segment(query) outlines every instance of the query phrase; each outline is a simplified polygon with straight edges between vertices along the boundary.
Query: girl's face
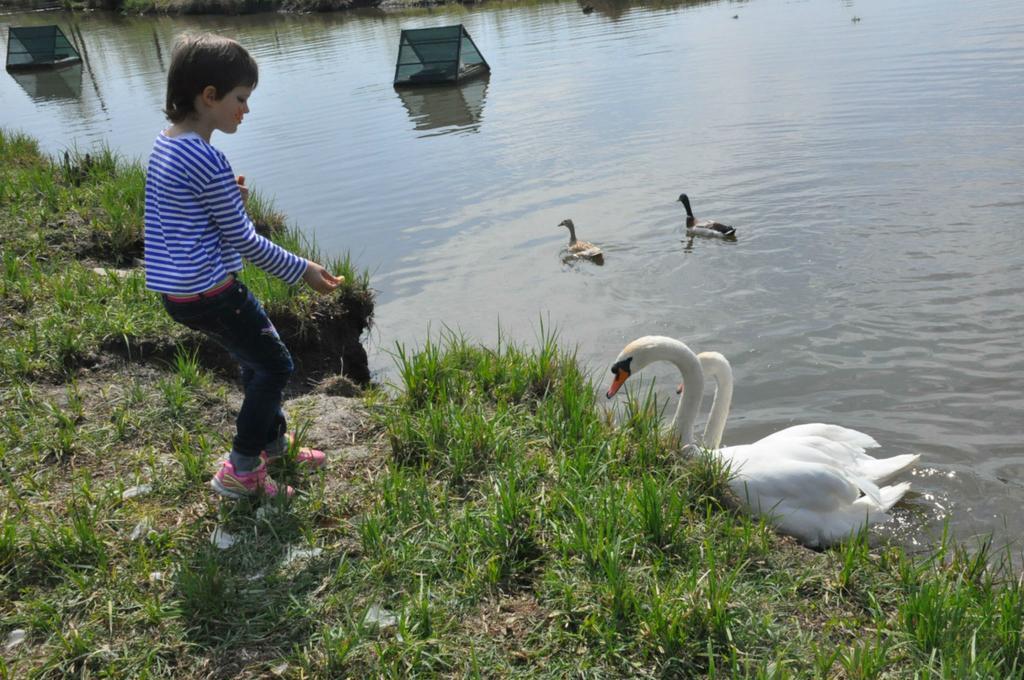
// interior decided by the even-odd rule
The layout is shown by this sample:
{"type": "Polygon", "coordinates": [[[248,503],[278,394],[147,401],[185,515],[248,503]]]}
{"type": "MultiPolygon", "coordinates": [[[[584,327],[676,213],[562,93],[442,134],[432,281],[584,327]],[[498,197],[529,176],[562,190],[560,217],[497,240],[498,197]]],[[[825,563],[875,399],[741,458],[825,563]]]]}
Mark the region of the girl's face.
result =
{"type": "Polygon", "coordinates": [[[252,92],[252,88],[245,86],[237,86],[231,90],[219,100],[206,100],[210,106],[209,111],[214,129],[230,134],[234,133],[243,120],[244,115],[249,112],[248,100],[252,92]]]}

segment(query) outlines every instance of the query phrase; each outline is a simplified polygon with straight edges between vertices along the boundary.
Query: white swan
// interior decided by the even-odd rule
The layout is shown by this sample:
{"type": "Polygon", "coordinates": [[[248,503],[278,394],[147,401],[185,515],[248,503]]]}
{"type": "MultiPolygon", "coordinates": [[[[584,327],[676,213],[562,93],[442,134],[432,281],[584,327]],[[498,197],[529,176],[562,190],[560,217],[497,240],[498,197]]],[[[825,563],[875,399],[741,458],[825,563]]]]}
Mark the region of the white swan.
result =
{"type": "MultiPolygon", "coordinates": [[[[853,472],[816,448],[817,439],[825,439],[819,426],[798,426],[796,437],[782,436],[789,428],[750,445],[722,449],[715,452],[731,467],[730,488],[752,513],[767,517],[776,529],[812,547],[831,545],[864,527],[888,520],[886,512],[910,487],[907,483],[880,488],[864,475],[853,472]]],[[[664,336],[646,336],[629,343],[621,352],[611,368],[615,378],[606,395],[611,398],[631,374],[657,360],[669,361],[679,368],[685,387],[671,425],[679,435],[682,446],[694,443],[693,426],[703,398],[704,374],[699,357],[682,342],[664,336]]],[[[721,372],[726,365],[709,359],[704,361],[719,385],[706,433],[707,443],[717,449],[731,400],[731,369],[727,381],[721,372]]]]}
{"type": "MultiPolygon", "coordinates": [[[[777,451],[786,449],[791,444],[805,446],[816,452],[810,460],[839,466],[852,474],[877,484],[882,483],[913,466],[920,458],[920,454],[903,454],[884,459],[877,459],[866,453],[867,449],[879,448],[879,444],[870,435],[837,425],[818,423],[812,423],[788,427],[748,445],[726,447],[719,450],[723,457],[762,455],[773,457],[777,451]]],[[[730,408],[733,391],[733,375],[730,362],[719,352],[701,352],[698,356],[703,372],[716,380],[716,387],[711,410],[704,434],[704,445],[712,449],[719,449],[730,408]]]]}

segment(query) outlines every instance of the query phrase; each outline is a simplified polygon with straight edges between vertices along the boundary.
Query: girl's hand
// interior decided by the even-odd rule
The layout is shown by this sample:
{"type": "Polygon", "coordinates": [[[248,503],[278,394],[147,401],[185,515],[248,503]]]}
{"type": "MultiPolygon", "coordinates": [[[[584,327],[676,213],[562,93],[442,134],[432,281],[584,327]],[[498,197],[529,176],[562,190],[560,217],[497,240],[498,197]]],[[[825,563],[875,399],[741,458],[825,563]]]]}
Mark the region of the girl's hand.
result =
{"type": "Polygon", "coordinates": [[[302,278],[313,289],[318,292],[324,294],[331,292],[344,282],[344,277],[336,277],[330,273],[320,265],[311,261],[307,261],[307,266],[302,278]]]}
{"type": "Polygon", "coordinates": [[[244,205],[246,202],[249,194],[249,190],[245,185],[245,177],[240,174],[237,178],[237,184],[241,195],[241,199],[244,205]]]}

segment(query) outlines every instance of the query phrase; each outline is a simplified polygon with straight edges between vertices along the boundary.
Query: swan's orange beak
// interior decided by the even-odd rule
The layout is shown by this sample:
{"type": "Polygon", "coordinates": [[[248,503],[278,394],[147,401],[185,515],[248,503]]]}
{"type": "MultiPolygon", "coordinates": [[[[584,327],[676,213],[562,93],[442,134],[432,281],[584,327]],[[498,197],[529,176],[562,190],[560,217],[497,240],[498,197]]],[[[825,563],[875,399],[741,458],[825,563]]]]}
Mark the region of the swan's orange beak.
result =
{"type": "Polygon", "coordinates": [[[680,395],[683,394],[684,388],[684,384],[680,383],[676,389],[676,393],[680,395]]]}
{"type": "Polygon", "coordinates": [[[606,394],[606,398],[610,399],[615,395],[629,377],[631,373],[623,368],[620,368],[615,371],[615,377],[611,385],[606,394]]]}

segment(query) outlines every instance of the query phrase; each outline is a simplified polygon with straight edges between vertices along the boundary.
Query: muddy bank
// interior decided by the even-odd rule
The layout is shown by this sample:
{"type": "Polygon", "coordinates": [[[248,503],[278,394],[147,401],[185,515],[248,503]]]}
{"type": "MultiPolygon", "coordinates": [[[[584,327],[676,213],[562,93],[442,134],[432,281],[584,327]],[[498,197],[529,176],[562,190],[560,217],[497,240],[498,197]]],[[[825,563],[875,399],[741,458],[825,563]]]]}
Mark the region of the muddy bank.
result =
{"type": "MultiPolygon", "coordinates": [[[[334,376],[342,376],[355,385],[366,386],[371,381],[367,355],[360,338],[372,325],[373,301],[371,293],[346,290],[316,303],[312,317],[299,316],[295,311],[287,309],[268,309],[268,314],[292,355],[296,369],[287,389],[290,394],[304,394],[334,376]]],[[[238,374],[238,365],[221,346],[201,334],[188,332],[182,338],[125,336],[107,339],[100,347],[100,352],[125,360],[171,364],[180,350],[196,356],[199,364],[226,379],[235,379],[238,374]]],[[[105,362],[103,356],[83,356],[79,365],[89,366],[105,362]]]]}
{"type": "MultiPolygon", "coordinates": [[[[296,370],[286,390],[292,395],[305,394],[332,377],[341,377],[354,387],[364,387],[370,383],[368,356],[360,340],[372,325],[374,306],[373,294],[369,288],[345,286],[326,296],[316,296],[300,307],[263,301],[268,314],[292,355],[296,370]]],[[[181,350],[196,357],[200,365],[231,381],[238,377],[238,365],[220,345],[204,335],[182,328],[180,335],[123,335],[105,339],[97,351],[69,357],[66,368],[93,367],[108,362],[105,353],[121,360],[150,362],[171,365],[181,350]]],[[[117,265],[132,258],[139,265],[142,248],[141,241],[129,243],[125,249],[113,249],[95,237],[86,242],[81,254],[117,265]]],[[[97,267],[93,270],[100,276],[143,276],[141,268],[129,270],[97,267]]]]}

